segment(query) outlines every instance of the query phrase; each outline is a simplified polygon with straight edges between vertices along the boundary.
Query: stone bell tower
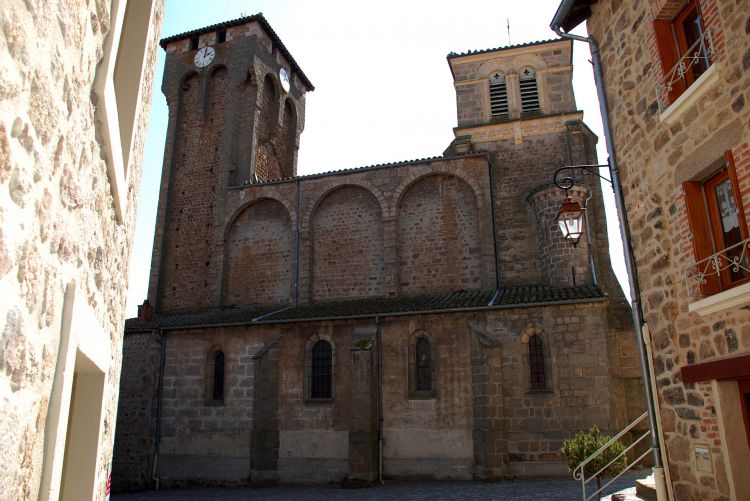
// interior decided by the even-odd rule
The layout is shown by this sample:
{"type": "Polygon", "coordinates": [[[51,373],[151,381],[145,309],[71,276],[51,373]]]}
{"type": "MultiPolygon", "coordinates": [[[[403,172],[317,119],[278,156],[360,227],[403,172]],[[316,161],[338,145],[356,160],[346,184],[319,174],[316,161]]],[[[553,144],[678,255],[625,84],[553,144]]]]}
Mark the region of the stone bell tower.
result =
{"type": "MultiPolygon", "coordinates": [[[[456,95],[457,125],[454,129],[455,138],[447,152],[455,153],[484,151],[490,156],[495,204],[495,221],[500,284],[511,285],[533,282],[551,285],[583,285],[596,281],[594,274],[597,267],[610,267],[606,249],[606,233],[600,190],[595,189],[589,201],[590,221],[595,227],[591,233],[591,248],[584,242],[575,248],[562,238],[555,218],[564,193],[552,183],[555,171],[562,166],[578,164],[596,164],[596,137],[583,122],[583,112],[577,109],[572,84],[572,42],[568,40],[550,40],[499,48],[448,54],[447,58],[453,76],[456,95]],[[526,227],[525,233],[517,229],[526,227]]],[[[589,189],[580,185],[569,194],[581,203],[589,198],[589,189]]],[[[598,179],[588,181],[598,185],[598,179]]]]}
{"type": "Polygon", "coordinates": [[[169,107],[169,123],[166,142],[149,290],[149,298],[158,311],[214,306],[218,304],[221,287],[220,255],[223,229],[227,218],[225,201],[237,192],[236,187],[295,176],[299,138],[304,127],[305,93],[315,89],[261,13],[177,35],[160,40],[166,56],[162,89],[169,107]]]}

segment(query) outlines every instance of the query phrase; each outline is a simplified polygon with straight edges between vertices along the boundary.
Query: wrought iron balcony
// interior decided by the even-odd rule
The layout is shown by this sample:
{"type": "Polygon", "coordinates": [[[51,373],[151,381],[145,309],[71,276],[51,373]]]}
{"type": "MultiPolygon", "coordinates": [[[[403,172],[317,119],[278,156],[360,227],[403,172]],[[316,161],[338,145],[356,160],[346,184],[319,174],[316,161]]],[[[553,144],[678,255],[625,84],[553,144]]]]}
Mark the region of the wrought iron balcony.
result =
{"type": "Polygon", "coordinates": [[[736,274],[741,273],[750,276],[750,237],[748,239],[726,248],[708,257],[701,260],[685,269],[685,277],[688,295],[692,297],[699,296],[701,285],[706,285],[711,277],[715,276],[718,283],[722,283],[721,275],[732,273],[736,274]]]}
{"type": "Polygon", "coordinates": [[[665,76],[656,88],[656,96],[660,112],[662,112],[670,105],[673,100],[670,95],[675,88],[681,88],[686,89],[693,84],[693,78],[700,76],[695,74],[697,70],[701,74],[707,70],[712,64],[711,59],[715,54],[715,48],[711,30],[707,29],[698,40],[696,40],[680,58],[677,63],[665,76]]]}

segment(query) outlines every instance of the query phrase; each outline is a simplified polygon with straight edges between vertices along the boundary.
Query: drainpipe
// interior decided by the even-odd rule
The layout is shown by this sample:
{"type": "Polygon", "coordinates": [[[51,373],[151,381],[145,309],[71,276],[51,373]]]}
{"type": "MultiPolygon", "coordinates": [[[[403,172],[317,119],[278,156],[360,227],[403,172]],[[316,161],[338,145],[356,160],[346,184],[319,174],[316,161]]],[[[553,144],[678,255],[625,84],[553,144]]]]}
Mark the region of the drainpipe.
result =
{"type": "Polygon", "coordinates": [[[643,327],[644,323],[640,300],[640,290],[638,284],[637,269],[632,250],[629,226],[624,199],[619,178],[615,149],[612,137],[608,107],[604,86],[603,73],[598,43],[592,36],[584,37],[563,32],[560,24],[561,20],[570,10],[575,0],[563,0],[550,26],[552,30],[562,38],[588,43],[591,52],[595,83],[599,100],[606,147],[609,157],[609,170],[614,192],[623,246],[623,252],[631,295],[631,308],[636,334],[650,429],[650,438],[653,454],[654,466],[653,470],[657,493],[657,497],[660,501],[669,499],[666,486],[662,461],[661,448],[657,431],[656,413],[654,403],[654,396],[651,388],[649,362],[646,355],[643,327]]]}
{"type": "Polygon", "coordinates": [[[300,238],[300,178],[296,176],[296,201],[295,205],[296,221],[296,231],[295,229],[296,237],[295,259],[294,270],[294,304],[295,306],[299,304],[299,279],[300,257],[300,245],[301,247],[300,238]]]}
{"type": "Polygon", "coordinates": [[[382,384],[382,372],[381,329],[379,317],[375,316],[376,326],[376,331],[377,357],[376,361],[377,369],[377,400],[378,436],[378,481],[382,484],[384,483],[383,478],[383,407],[382,384]]]}
{"type": "MultiPolygon", "coordinates": [[[[598,285],[598,279],[596,271],[595,263],[592,250],[592,245],[591,240],[589,218],[588,211],[584,211],[586,238],[588,250],[588,254],[590,270],[592,279],[593,285],[598,285]]],[[[591,199],[593,195],[593,188],[588,187],[588,195],[584,203],[584,207],[586,207],[591,199]]]]}
{"type": "MultiPolygon", "coordinates": [[[[598,285],[598,279],[595,267],[590,234],[589,213],[588,211],[584,211],[585,226],[586,234],[586,239],[588,254],[588,258],[591,276],[593,285],[598,285]]],[[[565,139],[568,157],[568,165],[573,165],[577,162],[574,162],[572,152],[572,147],[570,137],[572,135],[570,122],[567,122],[565,139]]],[[[593,188],[588,186],[587,189],[588,194],[583,206],[586,208],[593,195],[593,188]]],[[[573,274],[574,285],[575,283],[575,271],[573,274]]]]}
{"type": "Polygon", "coordinates": [[[166,344],[165,335],[161,328],[150,331],[151,335],[160,346],[159,371],[157,391],[157,398],[156,421],[154,441],[154,450],[152,474],[152,479],[155,483],[155,490],[159,490],[160,479],[157,473],[158,468],[161,434],[161,415],[162,403],[163,383],[165,360],[165,352],[166,344]]]}
{"type": "Polygon", "coordinates": [[[498,260],[498,249],[495,213],[495,205],[494,184],[492,170],[491,158],[489,154],[487,155],[488,165],[490,200],[492,231],[494,251],[493,259],[495,271],[495,285],[496,291],[499,291],[500,286],[498,260]]]}

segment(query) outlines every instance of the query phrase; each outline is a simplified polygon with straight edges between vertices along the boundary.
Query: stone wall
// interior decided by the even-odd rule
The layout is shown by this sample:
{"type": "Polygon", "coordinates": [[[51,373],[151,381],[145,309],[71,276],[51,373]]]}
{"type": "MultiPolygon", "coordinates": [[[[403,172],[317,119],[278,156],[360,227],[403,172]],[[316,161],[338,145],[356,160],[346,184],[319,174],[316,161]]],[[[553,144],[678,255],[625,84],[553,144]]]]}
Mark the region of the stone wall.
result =
{"type": "Polygon", "coordinates": [[[4,65],[0,77],[0,233],[0,407],[0,461],[0,499],[47,499],[58,494],[74,375],[83,345],[101,345],[103,356],[96,360],[103,382],[101,402],[101,418],[97,457],[91,458],[94,495],[103,498],[114,438],[128,265],[133,233],[142,155],[151,98],[157,39],[162,17],[162,3],[156,0],[148,36],[143,78],[133,132],[123,186],[112,186],[108,172],[108,145],[104,140],[102,103],[94,89],[106,39],[113,29],[109,1],[82,5],[59,2],[26,2],[12,0],[3,3],[0,37],[0,58],[4,65]],[[127,194],[119,216],[114,196],[119,188],[127,194]]]}
{"type": "Polygon", "coordinates": [[[124,336],[122,364],[128,369],[122,371],[118,406],[116,435],[115,439],[116,447],[113,453],[112,480],[112,488],[116,491],[120,492],[152,485],[151,473],[153,463],[155,432],[157,417],[157,401],[159,382],[160,344],[150,332],[124,336]]]}
{"type": "Polygon", "coordinates": [[[380,204],[373,194],[363,187],[345,185],[328,194],[320,201],[313,214],[310,227],[312,239],[311,266],[312,301],[321,300],[351,299],[363,297],[377,297],[385,295],[385,276],[383,263],[384,243],[383,215],[380,204]]]}
{"type": "Polygon", "coordinates": [[[486,290],[495,287],[494,245],[491,228],[487,162],[482,154],[388,167],[367,169],[342,176],[314,176],[288,181],[229,188],[218,186],[211,202],[217,212],[210,223],[184,212],[186,218],[192,218],[190,238],[176,222],[165,244],[167,258],[162,264],[165,296],[160,309],[256,303],[286,304],[298,293],[302,302],[418,293],[465,288],[486,290]],[[294,290],[298,223],[299,227],[299,290],[294,290]],[[180,283],[193,293],[187,298],[173,284],[180,283]],[[185,256],[185,262],[176,262],[177,247],[185,256]],[[297,185],[299,189],[299,210],[297,206],[297,185]],[[452,259],[442,259],[447,251],[452,259]]]}
{"type": "MultiPolygon", "coordinates": [[[[490,173],[486,158],[481,154],[350,172],[345,177],[334,175],[312,176],[298,180],[225,189],[224,198],[214,194],[214,202],[222,211],[210,218],[218,223],[195,222],[189,244],[182,243],[182,227],[175,226],[166,246],[189,250],[199,248],[185,263],[176,263],[172,249],[167,252],[168,260],[162,264],[166,279],[185,284],[194,293],[186,304],[176,287],[162,305],[162,309],[255,303],[286,304],[294,297],[298,213],[299,217],[299,272],[297,293],[302,302],[394,295],[408,295],[458,289],[494,289],[496,268],[501,285],[551,282],[551,275],[540,268],[541,254],[550,238],[557,238],[557,228],[551,223],[540,228],[538,218],[528,198],[532,192],[551,183],[555,168],[568,163],[565,136],[551,133],[527,138],[521,143],[477,143],[476,148],[491,148],[493,194],[489,193],[490,173]],[[491,198],[495,200],[495,233],[493,237],[491,198]],[[537,233],[550,235],[540,243],[537,233]],[[226,240],[218,239],[215,234],[226,235],[226,240]],[[530,177],[529,170],[539,173],[530,177]]],[[[606,229],[598,220],[603,214],[600,192],[595,185],[589,209],[597,271],[611,279],[605,284],[620,296],[607,256],[597,250],[607,247],[597,243],[606,229]]],[[[590,283],[585,244],[581,245],[576,256],[565,254],[559,264],[560,271],[577,267],[577,283],[590,283]]],[[[549,213],[562,201],[562,192],[551,191],[549,213]]],[[[585,158],[593,156],[585,149],[585,158]]]]}
{"type": "Polygon", "coordinates": [[[295,257],[295,245],[290,216],[285,206],[273,199],[263,199],[246,207],[231,223],[227,231],[226,248],[226,267],[224,274],[223,303],[227,305],[255,303],[260,304],[281,304],[291,301],[293,292],[293,265],[295,257]]]}
{"type": "Polygon", "coordinates": [[[746,221],[750,222],[750,109],[747,105],[750,82],[750,4],[745,0],[699,0],[704,26],[712,31],[717,52],[704,84],[688,90],[693,96],[662,111],[655,99],[655,87],[665,77],[656,44],[653,19],[671,19],[686,2],[656,1],[600,2],[592,6],[593,14],[587,25],[590,32],[600,43],[612,125],[640,280],[642,302],[650,331],[665,456],[674,494],[677,499],[721,499],[746,497],[748,492],[737,490],[741,484],[735,468],[746,469],[746,464],[734,466],[725,437],[731,427],[720,418],[735,411],[721,408],[715,382],[683,383],[681,369],[690,365],[750,353],[750,318],[747,307],[737,306],[701,315],[690,308],[702,298],[689,296],[683,270],[696,260],[682,185],[683,181],[701,181],[727,150],[732,151],[746,221]],[[695,445],[709,447],[710,471],[696,469],[695,445]]]}
{"type": "Polygon", "coordinates": [[[304,127],[305,84],[293,72],[290,92],[283,92],[277,77],[280,67],[290,67],[258,22],[228,28],[225,42],[217,43],[214,32],[201,34],[197,46],[211,45],[216,51],[215,62],[203,69],[195,69],[189,38],[165,44],[167,54],[162,88],[169,106],[169,120],[152,261],[149,297],[157,309],[187,308],[219,303],[222,292],[223,241],[227,230],[227,219],[232,213],[225,203],[229,186],[242,186],[251,182],[291,177],[296,173],[296,160],[300,134],[304,127]]]}
{"type": "MultiPolygon", "coordinates": [[[[629,384],[608,335],[607,301],[541,307],[500,309],[483,312],[380,318],[382,349],[384,472],[388,478],[500,478],[506,475],[564,475],[564,459],[560,451],[563,439],[594,424],[610,433],[615,431],[619,416],[640,413],[637,399],[622,400],[611,390],[629,384]],[[415,335],[427,336],[434,347],[434,393],[417,394],[409,385],[415,335]],[[529,381],[528,340],[531,335],[541,335],[545,349],[546,390],[532,390],[529,381]]],[[[314,481],[371,480],[377,471],[375,460],[377,431],[376,405],[377,349],[375,319],[275,324],[172,331],[167,334],[161,453],[158,474],[162,486],[258,483],[273,481],[304,482],[314,481]],[[333,399],[309,400],[306,362],[311,344],[318,339],[326,339],[333,347],[333,399]],[[225,352],[227,372],[223,406],[205,400],[207,355],[218,345],[225,352]]],[[[123,413],[132,413],[136,400],[122,401],[123,413]]]]}

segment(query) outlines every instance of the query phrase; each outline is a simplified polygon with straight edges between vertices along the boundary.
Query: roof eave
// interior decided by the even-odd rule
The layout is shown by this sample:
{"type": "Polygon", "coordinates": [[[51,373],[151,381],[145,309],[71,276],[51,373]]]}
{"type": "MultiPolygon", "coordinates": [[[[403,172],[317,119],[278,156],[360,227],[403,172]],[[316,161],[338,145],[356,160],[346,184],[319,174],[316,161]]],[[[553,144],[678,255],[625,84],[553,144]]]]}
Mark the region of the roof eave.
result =
{"type": "Polygon", "coordinates": [[[308,92],[314,90],[314,86],[310,81],[296,62],[291,54],[261,12],[253,15],[239,18],[207,26],[161,39],[159,44],[165,51],[168,44],[194,36],[213,31],[223,28],[227,28],[253,22],[258,22],[271,39],[274,46],[278,47],[291,66],[293,71],[297,73],[300,79],[306,87],[308,92]]]}
{"type": "Polygon", "coordinates": [[[562,28],[565,32],[569,32],[590,17],[592,12],[590,6],[599,0],[563,0],[560,4],[550,24],[550,28],[554,31],[558,28],[562,28]]]}

